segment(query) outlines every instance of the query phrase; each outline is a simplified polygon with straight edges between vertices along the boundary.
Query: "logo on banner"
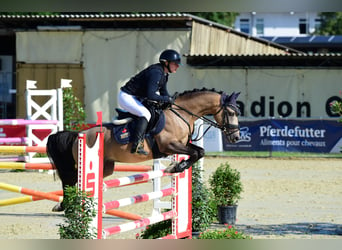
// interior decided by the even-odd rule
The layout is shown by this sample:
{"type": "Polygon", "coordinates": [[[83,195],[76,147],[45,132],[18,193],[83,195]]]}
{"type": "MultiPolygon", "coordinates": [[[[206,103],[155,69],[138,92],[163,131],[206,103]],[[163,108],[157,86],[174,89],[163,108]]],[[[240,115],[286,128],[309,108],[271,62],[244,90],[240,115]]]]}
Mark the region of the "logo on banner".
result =
{"type": "Polygon", "coordinates": [[[247,127],[241,127],[240,130],[240,138],[238,142],[236,143],[243,142],[250,142],[251,140],[251,132],[249,132],[249,128],[247,127]]]}

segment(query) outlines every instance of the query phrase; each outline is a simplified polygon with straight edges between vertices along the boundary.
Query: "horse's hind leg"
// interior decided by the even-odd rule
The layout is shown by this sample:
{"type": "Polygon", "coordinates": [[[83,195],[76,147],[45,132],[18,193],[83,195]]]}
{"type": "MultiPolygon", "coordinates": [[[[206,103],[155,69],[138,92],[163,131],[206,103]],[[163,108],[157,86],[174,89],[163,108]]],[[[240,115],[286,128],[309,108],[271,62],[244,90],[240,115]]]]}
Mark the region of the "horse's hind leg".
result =
{"type": "Polygon", "coordinates": [[[105,159],[103,165],[104,163],[103,170],[103,177],[105,177],[109,176],[113,174],[115,162],[112,160],[105,159]]]}
{"type": "MultiPolygon", "coordinates": [[[[63,173],[60,177],[60,178],[62,182],[62,186],[64,194],[63,193],[64,200],[66,196],[65,197],[66,192],[65,191],[68,186],[75,186],[77,182],[77,169],[72,170],[74,171],[70,171],[63,173]]],[[[62,201],[61,203],[57,203],[53,208],[52,210],[53,212],[57,212],[64,211],[65,208],[62,201]]]]}

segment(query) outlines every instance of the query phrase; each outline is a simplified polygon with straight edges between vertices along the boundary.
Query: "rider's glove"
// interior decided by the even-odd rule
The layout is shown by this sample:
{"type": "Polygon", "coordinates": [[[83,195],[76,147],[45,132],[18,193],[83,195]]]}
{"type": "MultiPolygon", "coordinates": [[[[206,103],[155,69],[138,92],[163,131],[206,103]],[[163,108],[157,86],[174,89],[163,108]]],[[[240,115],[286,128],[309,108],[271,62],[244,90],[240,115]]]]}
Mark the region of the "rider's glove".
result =
{"type": "Polygon", "coordinates": [[[168,99],[169,100],[165,103],[167,103],[167,107],[171,107],[175,100],[175,98],[171,96],[169,96],[168,99]]]}
{"type": "Polygon", "coordinates": [[[161,110],[162,108],[163,110],[168,108],[172,106],[173,102],[173,98],[172,97],[168,97],[168,99],[162,102],[159,103],[161,104],[160,106],[161,110]]]}

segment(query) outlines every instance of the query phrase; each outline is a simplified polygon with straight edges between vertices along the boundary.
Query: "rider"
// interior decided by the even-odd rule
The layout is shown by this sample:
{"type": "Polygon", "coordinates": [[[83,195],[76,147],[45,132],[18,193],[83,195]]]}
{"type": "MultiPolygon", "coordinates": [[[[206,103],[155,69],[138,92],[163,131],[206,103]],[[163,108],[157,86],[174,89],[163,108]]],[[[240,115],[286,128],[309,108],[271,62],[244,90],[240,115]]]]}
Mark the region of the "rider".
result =
{"type": "Polygon", "coordinates": [[[123,86],[121,88],[119,92],[118,99],[119,105],[125,110],[137,116],[138,116],[135,132],[133,135],[133,143],[131,153],[147,155],[147,153],[144,149],[143,145],[145,132],[149,121],[151,117],[149,110],[140,102],[145,98],[158,102],[162,102],[169,105],[173,103],[173,99],[169,94],[166,87],[168,79],[169,73],[175,73],[181,63],[181,55],[176,51],[171,49],[167,49],[160,54],[159,63],[153,64],[138,73],[134,76],[123,86]]]}

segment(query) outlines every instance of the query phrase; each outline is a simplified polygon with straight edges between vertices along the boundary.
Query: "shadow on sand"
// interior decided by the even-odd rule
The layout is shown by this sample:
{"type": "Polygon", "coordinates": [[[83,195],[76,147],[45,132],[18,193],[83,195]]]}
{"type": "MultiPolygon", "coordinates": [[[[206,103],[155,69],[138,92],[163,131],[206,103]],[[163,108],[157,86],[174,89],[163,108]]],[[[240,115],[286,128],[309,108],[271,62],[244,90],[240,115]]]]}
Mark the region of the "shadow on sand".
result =
{"type": "MultiPolygon", "coordinates": [[[[258,236],[265,235],[290,235],[288,234],[295,235],[333,235],[342,236],[342,224],[324,223],[294,223],[290,224],[281,224],[273,225],[275,224],[263,225],[256,224],[254,225],[248,225],[240,224],[234,225],[239,231],[243,231],[245,234],[258,236]]],[[[213,224],[211,228],[215,229],[227,227],[221,224],[213,224]]]]}

